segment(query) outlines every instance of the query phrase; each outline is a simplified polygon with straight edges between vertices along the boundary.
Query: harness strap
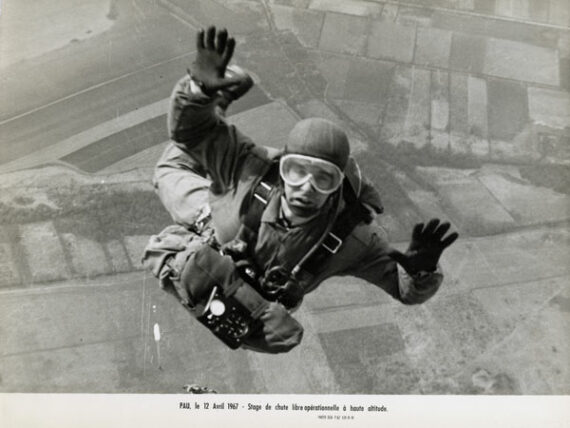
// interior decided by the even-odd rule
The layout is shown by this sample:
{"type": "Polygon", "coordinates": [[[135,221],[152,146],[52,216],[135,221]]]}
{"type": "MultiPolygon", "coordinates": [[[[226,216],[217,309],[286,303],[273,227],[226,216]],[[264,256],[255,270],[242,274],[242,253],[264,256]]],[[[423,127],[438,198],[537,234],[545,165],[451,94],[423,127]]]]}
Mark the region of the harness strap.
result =
{"type": "Polygon", "coordinates": [[[344,241],[352,232],[357,225],[366,218],[367,212],[365,208],[361,205],[353,189],[348,180],[344,180],[342,192],[345,202],[345,207],[341,213],[337,216],[332,226],[318,247],[302,264],[298,269],[304,271],[313,276],[317,274],[320,267],[326,258],[337,253],[343,245],[344,241]]]}
{"type": "Polygon", "coordinates": [[[240,218],[242,224],[238,233],[238,238],[246,242],[256,242],[263,212],[266,206],[270,200],[276,184],[278,180],[279,173],[278,162],[274,162],[270,164],[265,172],[254,186],[249,196],[249,201],[241,208],[246,210],[240,213],[240,218]]]}

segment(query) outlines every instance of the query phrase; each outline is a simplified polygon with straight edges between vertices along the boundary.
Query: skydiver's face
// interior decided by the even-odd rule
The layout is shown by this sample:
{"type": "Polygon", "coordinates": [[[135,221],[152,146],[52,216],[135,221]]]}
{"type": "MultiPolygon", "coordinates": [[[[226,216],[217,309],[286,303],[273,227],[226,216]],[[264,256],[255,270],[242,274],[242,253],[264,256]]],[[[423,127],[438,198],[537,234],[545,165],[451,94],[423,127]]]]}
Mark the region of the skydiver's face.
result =
{"type": "Polygon", "coordinates": [[[317,191],[310,181],[308,181],[298,186],[293,186],[283,182],[285,198],[290,209],[293,214],[301,218],[314,216],[316,214],[322,209],[330,195],[317,191]]]}
{"type": "Polygon", "coordinates": [[[314,216],[322,209],[330,195],[337,191],[342,184],[344,175],[341,169],[330,161],[306,155],[289,153],[280,158],[280,176],[284,185],[285,200],[293,215],[302,218],[314,216]]]}

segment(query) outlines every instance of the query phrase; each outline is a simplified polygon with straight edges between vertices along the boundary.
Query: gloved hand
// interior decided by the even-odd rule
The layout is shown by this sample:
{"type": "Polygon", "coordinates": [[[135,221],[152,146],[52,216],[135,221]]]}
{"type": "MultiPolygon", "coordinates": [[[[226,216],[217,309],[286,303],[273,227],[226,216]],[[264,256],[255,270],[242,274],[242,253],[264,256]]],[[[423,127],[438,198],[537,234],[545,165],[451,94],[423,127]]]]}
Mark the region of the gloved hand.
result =
{"type": "Polygon", "coordinates": [[[304,290],[297,281],[293,280],[289,280],[283,287],[277,298],[278,302],[282,303],[287,309],[291,309],[299,306],[304,298],[304,290]]]}
{"type": "Polygon", "coordinates": [[[222,95],[218,101],[218,106],[224,111],[228,108],[230,104],[245,95],[254,85],[254,81],[248,73],[240,67],[236,65],[232,65],[227,67],[225,75],[226,78],[230,78],[237,77],[241,79],[239,83],[230,87],[228,87],[220,91],[222,95]]]}
{"type": "Polygon", "coordinates": [[[303,335],[303,328],[289,313],[282,304],[275,302],[271,302],[260,318],[263,323],[263,334],[264,340],[270,352],[286,352],[300,343],[303,335]]]}
{"type": "Polygon", "coordinates": [[[233,55],[236,41],[232,38],[228,38],[228,33],[225,28],[217,32],[215,26],[210,26],[206,32],[202,28],[197,34],[197,56],[191,68],[191,74],[194,80],[199,84],[201,89],[206,95],[210,96],[214,95],[217,91],[243,82],[244,76],[239,73],[230,73],[226,76],[226,69],[233,55]]]}
{"type": "Polygon", "coordinates": [[[459,237],[457,232],[449,234],[445,239],[444,236],[451,226],[448,222],[440,223],[440,219],[433,219],[424,227],[423,223],[416,224],[413,230],[411,243],[404,254],[393,248],[389,251],[388,255],[405,269],[408,274],[413,275],[421,271],[433,271],[437,268],[437,264],[443,251],[455,241],[459,237]]]}
{"type": "Polygon", "coordinates": [[[245,338],[243,348],[260,352],[276,354],[290,351],[301,342],[304,330],[301,324],[290,315],[282,304],[275,302],[271,302],[259,318],[263,324],[262,329],[245,338]]]}

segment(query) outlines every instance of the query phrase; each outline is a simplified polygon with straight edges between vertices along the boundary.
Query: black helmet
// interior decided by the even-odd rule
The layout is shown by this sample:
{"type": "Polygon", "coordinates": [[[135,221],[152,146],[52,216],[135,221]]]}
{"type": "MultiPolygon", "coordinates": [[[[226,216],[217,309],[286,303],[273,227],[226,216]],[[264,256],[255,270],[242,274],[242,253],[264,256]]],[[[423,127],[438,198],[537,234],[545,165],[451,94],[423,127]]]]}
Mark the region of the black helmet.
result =
{"type": "Polygon", "coordinates": [[[348,139],[346,133],[336,124],[328,120],[320,118],[310,118],[302,120],[296,124],[289,134],[288,140],[285,149],[285,153],[292,153],[315,157],[326,160],[335,164],[342,170],[344,170],[348,161],[350,150],[348,139]]]}

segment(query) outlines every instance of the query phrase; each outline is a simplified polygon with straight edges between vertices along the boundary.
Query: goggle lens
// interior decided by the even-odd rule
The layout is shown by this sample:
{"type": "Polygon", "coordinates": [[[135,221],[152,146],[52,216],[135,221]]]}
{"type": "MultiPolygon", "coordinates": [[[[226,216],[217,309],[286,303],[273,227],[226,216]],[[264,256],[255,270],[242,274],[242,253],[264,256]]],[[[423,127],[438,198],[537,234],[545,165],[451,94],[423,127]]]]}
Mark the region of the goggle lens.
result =
{"type": "Polygon", "coordinates": [[[300,186],[309,181],[319,192],[327,194],[334,192],[340,187],[344,176],[339,167],[329,161],[302,155],[290,154],[282,157],[280,161],[280,173],[283,180],[288,184],[292,186],[300,186]]]}

